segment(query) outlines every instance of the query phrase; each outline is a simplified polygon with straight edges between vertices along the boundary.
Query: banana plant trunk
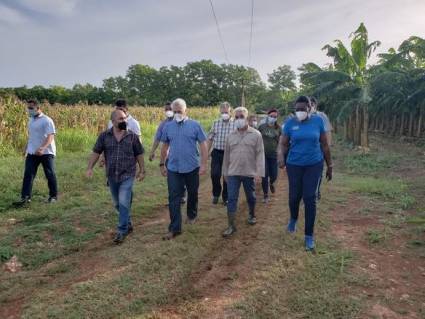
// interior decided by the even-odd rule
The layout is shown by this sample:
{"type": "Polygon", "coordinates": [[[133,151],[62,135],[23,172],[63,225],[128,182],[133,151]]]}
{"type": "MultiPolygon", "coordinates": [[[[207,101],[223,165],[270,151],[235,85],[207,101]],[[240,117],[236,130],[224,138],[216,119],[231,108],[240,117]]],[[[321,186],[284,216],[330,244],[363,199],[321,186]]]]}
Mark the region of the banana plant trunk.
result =
{"type": "Polygon", "coordinates": [[[419,115],[417,129],[416,135],[417,137],[421,137],[421,133],[423,124],[423,108],[420,108],[419,111],[419,115]]]}
{"type": "Polygon", "coordinates": [[[369,145],[369,137],[368,133],[369,129],[369,117],[368,108],[367,104],[364,104],[362,110],[363,115],[362,113],[363,122],[361,136],[361,146],[367,148],[369,145]]]}
{"type": "Polygon", "coordinates": [[[413,137],[413,132],[414,116],[414,112],[410,112],[409,117],[409,128],[408,135],[409,137],[413,137]]]}
{"type": "Polygon", "coordinates": [[[362,118],[361,113],[361,106],[359,105],[356,106],[355,121],[355,138],[354,143],[359,146],[362,145],[361,140],[362,129],[362,125],[361,118],[362,118]]]}
{"type": "Polygon", "coordinates": [[[402,114],[400,122],[400,128],[399,135],[402,136],[403,136],[404,132],[404,126],[405,118],[405,114],[403,111],[402,114]]]}
{"type": "Polygon", "coordinates": [[[391,135],[394,136],[396,135],[397,127],[397,116],[395,113],[393,116],[392,130],[391,135]]]}

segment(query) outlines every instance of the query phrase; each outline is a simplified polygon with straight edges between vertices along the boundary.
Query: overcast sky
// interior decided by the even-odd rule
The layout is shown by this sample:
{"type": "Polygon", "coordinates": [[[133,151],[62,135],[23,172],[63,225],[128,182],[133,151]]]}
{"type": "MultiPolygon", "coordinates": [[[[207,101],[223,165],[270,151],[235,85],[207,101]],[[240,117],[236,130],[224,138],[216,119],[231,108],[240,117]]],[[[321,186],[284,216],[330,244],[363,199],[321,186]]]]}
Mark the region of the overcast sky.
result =
{"type": "MultiPolygon", "coordinates": [[[[57,85],[71,86],[76,83],[91,83],[100,86],[103,79],[110,76],[124,75],[129,65],[138,63],[158,67],[165,65],[183,65],[188,62],[203,59],[210,59],[217,63],[225,63],[224,56],[208,0],[0,0],[0,87],[10,86],[57,85]]],[[[282,64],[289,64],[295,69],[305,62],[313,62],[323,65],[329,62],[321,48],[335,39],[347,40],[349,34],[357,28],[360,22],[364,22],[369,30],[370,40],[382,40],[381,52],[397,45],[411,35],[425,37],[425,0],[256,0],[252,52],[252,66],[257,69],[264,80],[273,69],[282,64]]],[[[250,26],[251,0],[213,0],[230,63],[247,65],[250,26]]]]}

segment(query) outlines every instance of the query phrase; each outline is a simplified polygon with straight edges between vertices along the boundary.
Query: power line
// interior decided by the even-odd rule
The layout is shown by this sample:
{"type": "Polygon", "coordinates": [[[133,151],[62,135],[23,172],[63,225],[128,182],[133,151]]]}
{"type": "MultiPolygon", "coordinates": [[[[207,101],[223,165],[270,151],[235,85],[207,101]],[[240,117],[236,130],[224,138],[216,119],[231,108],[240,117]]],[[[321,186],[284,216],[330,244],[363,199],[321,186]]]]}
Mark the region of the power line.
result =
{"type": "Polygon", "coordinates": [[[221,32],[217,17],[215,12],[212,0],[209,0],[211,7],[212,13],[214,17],[218,33],[219,38],[221,43],[224,54],[225,59],[228,64],[229,64],[228,56],[225,47],[221,32]]]}
{"type": "Polygon", "coordinates": [[[254,0],[252,0],[251,3],[251,22],[250,35],[249,46],[248,63],[248,67],[252,66],[251,65],[252,49],[253,27],[254,13],[254,0]]]}

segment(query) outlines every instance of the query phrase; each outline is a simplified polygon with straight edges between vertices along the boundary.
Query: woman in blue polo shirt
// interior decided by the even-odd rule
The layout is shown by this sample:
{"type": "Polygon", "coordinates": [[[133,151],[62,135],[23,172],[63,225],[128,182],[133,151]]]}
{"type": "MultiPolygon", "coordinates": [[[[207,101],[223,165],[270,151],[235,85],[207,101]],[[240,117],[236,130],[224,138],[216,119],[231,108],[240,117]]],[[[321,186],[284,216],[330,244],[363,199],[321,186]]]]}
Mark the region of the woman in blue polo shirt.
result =
{"type": "Polygon", "coordinates": [[[300,96],[296,101],[295,106],[295,117],[288,119],[282,127],[282,134],[279,143],[279,166],[282,168],[286,167],[289,185],[289,206],[291,215],[287,228],[288,232],[294,233],[296,229],[296,225],[298,218],[300,201],[303,199],[305,208],[305,245],[307,250],[314,250],[314,227],[316,212],[316,195],[319,182],[323,169],[323,161],[325,160],[327,167],[326,176],[328,180],[332,180],[332,165],[330,152],[323,121],[320,117],[311,113],[311,103],[308,97],[304,96],[300,96]]]}

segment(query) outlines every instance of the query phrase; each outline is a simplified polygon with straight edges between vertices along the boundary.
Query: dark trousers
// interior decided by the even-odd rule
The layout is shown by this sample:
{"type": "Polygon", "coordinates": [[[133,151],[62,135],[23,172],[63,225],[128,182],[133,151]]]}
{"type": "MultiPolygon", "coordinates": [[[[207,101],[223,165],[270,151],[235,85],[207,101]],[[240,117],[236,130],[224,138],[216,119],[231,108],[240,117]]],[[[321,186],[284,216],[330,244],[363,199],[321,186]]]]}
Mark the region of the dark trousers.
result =
{"type": "Polygon", "coordinates": [[[198,203],[199,175],[199,168],[198,168],[188,173],[180,173],[168,171],[167,178],[169,198],[169,206],[170,220],[169,231],[173,233],[180,233],[182,228],[181,205],[181,201],[186,187],[188,196],[187,201],[187,216],[189,219],[193,219],[197,217],[198,203]]]}
{"type": "Polygon", "coordinates": [[[218,197],[222,196],[223,201],[226,202],[228,199],[227,183],[223,179],[223,186],[221,185],[222,173],[222,168],[224,153],[224,151],[214,149],[211,153],[211,172],[212,188],[212,192],[214,197],[218,197]]]}
{"type": "Polygon", "coordinates": [[[262,178],[262,187],[264,196],[267,197],[268,195],[269,187],[269,183],[272,184],[277,180],[278,174],[278,167],[277,158],[275,157],[269,157],[265,156],[265,177],[262,178]]]}
{"type": "Polygon", "coordinates": [[[33,182],[36,176],[39,165],[41,164],[43,168],[46,178],[48,182],[49,194],[50,197],[57,197],[57,182],[55,172],[54,159],[54,155],[45,155],[39,156],[28,154],[25,161],[25,169],[22,187],[21,196],[23,198],[31,198],[32,192],[33,182]]]}
{"type": "Polygon", "coordinates": [[[319,184],[319,180],[322,174],[323,168],[323,161],[314,165],[308,166],[300,166],[287,164],[286,167],[289,185],[289,206],[292,219],[297,220],[298,218],[300,201],[303,199],[305,208],[305,235],[312,236],[314,232],[314,228],[316,213],[316,197],[319,184]]]}
{"type": "Polygon", "coordinates": [[[227,179],[229,196],[228,201],[227,210],[229,214],[235,214],[237,210],[237,206],[239,195],[239,190],[242,183],[245,192],[246,198],[249,208],[249,213],[254,216],[255,210],[256,201],[255,186],[255,182],[253,177],[241,176],[228,176],[227,179]]]}

